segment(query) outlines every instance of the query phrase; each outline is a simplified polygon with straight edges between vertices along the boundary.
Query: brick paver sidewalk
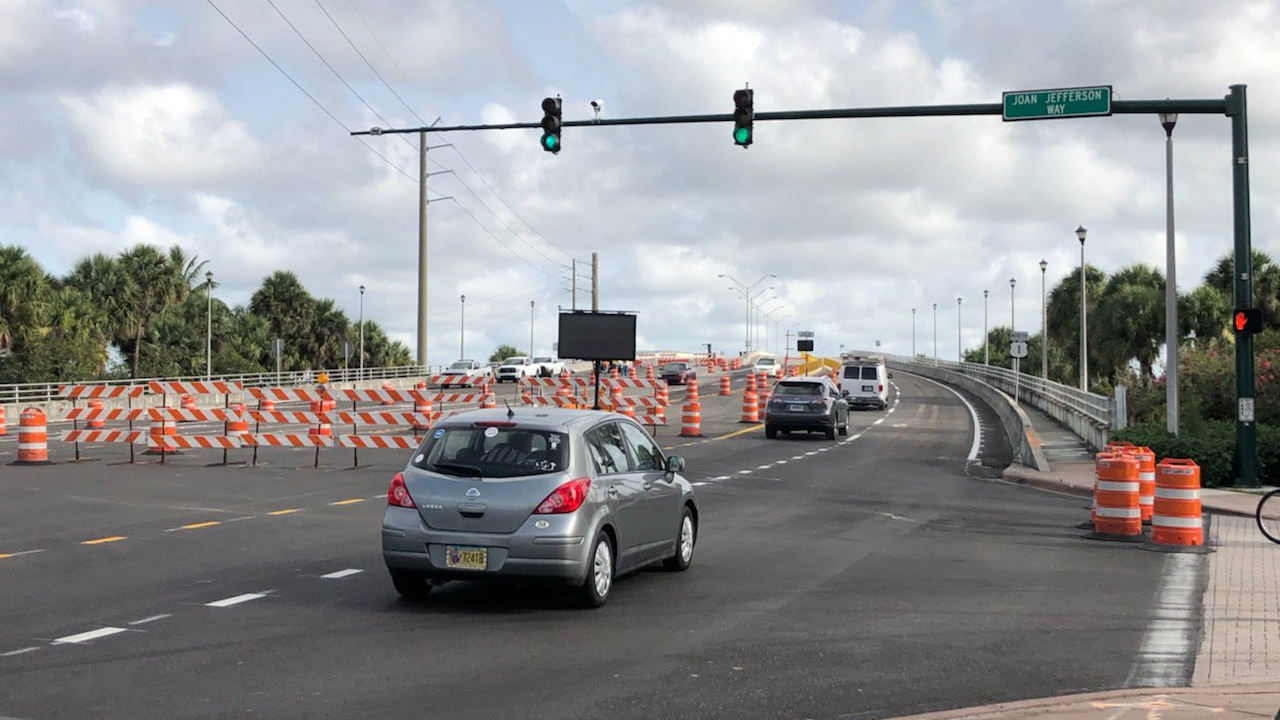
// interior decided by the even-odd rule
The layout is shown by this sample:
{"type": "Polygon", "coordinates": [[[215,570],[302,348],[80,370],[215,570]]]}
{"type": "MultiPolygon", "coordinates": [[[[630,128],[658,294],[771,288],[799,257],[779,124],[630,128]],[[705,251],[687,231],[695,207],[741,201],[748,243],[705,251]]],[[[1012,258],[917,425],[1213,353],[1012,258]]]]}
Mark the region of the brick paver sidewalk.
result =
{"type": "Polygon", "coordinates": [[[1195,686],[1280,680],[1280,546],[1265,540],[1252,520],[1236,517],[1218,516],[1213,519],[1207,539],[1216,552],[1209,557],[1209,579],[1203,601],[1203,623],[1201,647],[1197,657],[1193,681],[1195,686]]]}

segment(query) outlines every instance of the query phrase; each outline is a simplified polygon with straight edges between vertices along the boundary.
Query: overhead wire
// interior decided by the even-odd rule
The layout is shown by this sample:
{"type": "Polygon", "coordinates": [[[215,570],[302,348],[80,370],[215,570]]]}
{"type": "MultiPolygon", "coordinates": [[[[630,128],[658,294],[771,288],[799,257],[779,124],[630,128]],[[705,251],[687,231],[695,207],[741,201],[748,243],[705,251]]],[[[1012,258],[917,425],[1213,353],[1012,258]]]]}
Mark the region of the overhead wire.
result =
{"type": "MultiPolygon", "coordinates": [[[[349,134],[351,130],[339,118],[309,92],[261,47],[212,0],[205,1],[244,38],[247,42],[315,105],[336,124],[349,134]]],[[[362,138],[358,137],[361,143],[372,153],[411,181],[417,184],[417,179],[412,176],[362,138]]]]}

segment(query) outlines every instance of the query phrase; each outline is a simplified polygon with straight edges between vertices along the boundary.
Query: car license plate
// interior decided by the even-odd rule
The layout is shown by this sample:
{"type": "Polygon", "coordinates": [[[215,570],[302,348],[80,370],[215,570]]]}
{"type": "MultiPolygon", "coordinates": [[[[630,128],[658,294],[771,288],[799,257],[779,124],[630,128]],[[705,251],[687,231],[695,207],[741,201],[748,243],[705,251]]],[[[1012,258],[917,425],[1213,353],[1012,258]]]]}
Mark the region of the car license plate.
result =
{"type": "Polygon", "coordinates": [[[861,389],[865,392],[874,392],[874,386],[870,385],[863,385],[861,389]]]}
{"type": "Polygon", "coordinates": [[[804,410],[804,406],[802,405],[792,404],[788,406],[788,410],[795,412],[800,412],[804,410]]]}
{"type": "Polygon", "coordinates": [[[474,570],[487,570],[487,548],[480,547],[446,546],[446,567],[451,568],[474,570]]]}

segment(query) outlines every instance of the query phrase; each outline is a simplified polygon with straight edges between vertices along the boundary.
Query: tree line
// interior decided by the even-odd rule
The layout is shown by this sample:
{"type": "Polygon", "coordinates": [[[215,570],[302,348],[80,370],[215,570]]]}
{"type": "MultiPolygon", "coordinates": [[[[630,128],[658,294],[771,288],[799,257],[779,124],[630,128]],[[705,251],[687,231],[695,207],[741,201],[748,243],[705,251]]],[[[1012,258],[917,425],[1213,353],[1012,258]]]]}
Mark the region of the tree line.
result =
{"type": "MultiPolygon", "coordinates": [[[[312,297],[292,272],[277,271],[266,277],[247,305],[232,307],[205,294],[218,286],[204,278],[206,262],[174,245],[166,250],[140,243],[115,255],[99,253],[79,260],[65,276],[49,275],[23,248],[13,245],[0,246],[0,383],[76,381],[108,378],[198,376],[206,373],[206,323],[212,324],[212,374],[254,373],[276,370],[273,338],[284,338],[281,368],[290,371],[343,366],[345,341],[350,343],[350,365],[357,366],[359,326],[344,314],[332,299],[312,297]]],[[[407,346],[389,339],[375,321],[364,321],[365,366],[370,367],[413,364],[407,346]]]]}
{"type": "MultiPolygon", "coordinates": [[[[1155,371],[1165,339],[1165,276],[1157,268],[1138,263],[1109,274],[1091,265],[1085,268],[1089,382],[1092,391],[1108,394],[1119,384],[1137,393],[1130,396],[1130,412],[1137,420],[1163,417],[1163,371],[1158,377],[1155,371]]],[[[1233,392],[1230,359],[1234,352],[1234,333],[1231,327],[1234,260],[1230,253],[1219,259],[1194,288],[1177,296],[1181,391],[1185,412],[1201,414],[1206,418],[1231,417],[1231,404],[1221,401],[1233,392]]],[[[1048,373],[1051,380],[1068,385],[1078,385],[1080,344],[1080,271],[1079,267],[1053,287],[1047,298],[1048,373]]],[[[1261,309],[1265,323],[1280,320],[1280,267],[1265,252],[1252,252],[1255,305],[1261,309]]],[[[1280,350],[1280,332],[1269,328],[1255,342],[1259,371],[1259,403],[1280,412],[1280,396],[1272,403],[1270,357],[1280,350]]],[[[1009,352],[1010,328],[1003,326],[992,328],[987,338],[990,364],[1011,367],[1009,352]]],[[[1041,372],[1044,343],[1041,333],[1033,333],[1028,341],[1028,357],[1021,360],[1020,372],[1038,376],[1041,372]]],[[[983,363],[985,349],[980,346],[965,351],[966,362],[983,363]]]]}

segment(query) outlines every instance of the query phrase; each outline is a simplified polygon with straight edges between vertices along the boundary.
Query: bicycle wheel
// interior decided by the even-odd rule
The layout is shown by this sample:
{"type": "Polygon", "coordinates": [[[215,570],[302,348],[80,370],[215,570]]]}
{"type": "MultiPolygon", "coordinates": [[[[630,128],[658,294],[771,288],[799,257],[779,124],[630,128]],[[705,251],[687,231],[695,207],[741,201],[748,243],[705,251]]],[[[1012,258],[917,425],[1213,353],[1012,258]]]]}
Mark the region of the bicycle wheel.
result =
{"type": "Polygon", "coordinates": [[[1259,529],[1269,540],[1280,545],[1280,488],[1266,494],[1260,500],[1255,513],[1255,518],[1259,529]]]}

